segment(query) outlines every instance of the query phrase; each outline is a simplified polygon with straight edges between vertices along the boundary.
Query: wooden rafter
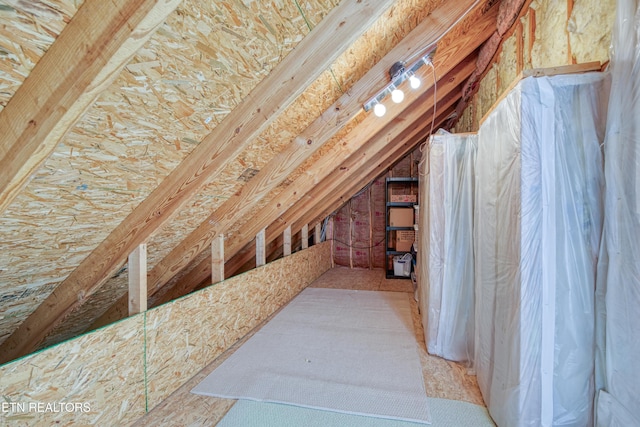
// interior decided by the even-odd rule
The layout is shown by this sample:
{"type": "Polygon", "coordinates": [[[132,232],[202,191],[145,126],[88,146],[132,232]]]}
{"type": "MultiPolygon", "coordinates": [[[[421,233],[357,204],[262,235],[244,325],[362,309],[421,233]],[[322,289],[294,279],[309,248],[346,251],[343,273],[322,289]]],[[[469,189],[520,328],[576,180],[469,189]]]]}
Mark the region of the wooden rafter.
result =
{"type": "Polygon", "coordinates": [[[86,0],[10,100],[0,114],[0,203],[0,214],[10,204],[40,165],[44,162],[64,136],[79,119],[103,90],[109,86],[136,51],[144,44],[155,30],[178,5],[181,0],[115,0],[107,2],[100,0],[86,0]]]}
{"type": "MultiPolygon", "coordinates": [[[[125,261],[129,253],[139,244],[146,240],[157,230],[212,177],[216,175],[263,131],[310,84],[392,4],[393,0],[365,0],[356,2],[343,2],[331,11],[265,79],[230,113],[134,211],[84,260],[14,332],[0,347],[0,363],[33,351],[64,318],[104,284],[125,261]]],[[[97,13],[94,18],[103,18],[97,13]]]]}

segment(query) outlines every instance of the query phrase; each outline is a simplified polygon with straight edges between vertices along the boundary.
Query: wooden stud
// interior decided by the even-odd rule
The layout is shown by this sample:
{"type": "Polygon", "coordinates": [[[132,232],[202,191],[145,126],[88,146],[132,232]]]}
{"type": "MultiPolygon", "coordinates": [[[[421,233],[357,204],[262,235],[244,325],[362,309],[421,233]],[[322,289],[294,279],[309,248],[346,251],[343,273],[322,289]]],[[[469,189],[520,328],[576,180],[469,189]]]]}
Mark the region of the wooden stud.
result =
{"type": "Polygon", "coordinates": [[[97,0],[84,2],[23,83],[0,113],[0,183],[0,214],[10,204],[37,169],[51,153],[60,141],[104,89],[108,87],[138,49],[143,46],[155,30],[178,5],[181,0],[170,0],[159,2],[155,0],[115,0],[107,2],[97,0]]]}
{"type": "Polygon", "coordinates": [[[301,245],[302,249],[308,249],[309,245],[308,246],[309,234],[309,229],[308,224],[304,224],[301,228],[301,245]]]}
{"type": "Polygon", "coordinates": [[[211,283],[217,283],[223,281],[225,278],[224,248],[224,235],[221,233],[215,237],[211,243],[211,283]]]}
{"type": "Polygon", "coordinates": [[[287,256],[291,255],[292,251],[292,242],[291,240],[292,236],[291,231],[291,227],[290,225],[284,230],[283,237],[283,256],[287,256]]]}
{"type": "Polygon", "coordinates": [[[524,43],[523,26],[521,20],[517,18],[516,31],[515,29],[516,37],[516,75],[523,71],[524,67],[524,43]]]}
{"type": "MultiPolygon", "coordinates": [[[[195,195],[208,180],[219,173],[248,146],[346,49],[393,4],[393,0],[365,0],[356,2],[341,2],[256,86],[249,96],[233,109],[222,122],[215,127],[162,183],[141,203],[93,251],[0,346],[0,362],[8,361],[35,350],[51,330],[58,326],[75,308],[81,305],[107,281],[125,261],[129,253],[139,244],[145,241],[168,221],[176,211],[195,195]]],[[[113,8],[111,15],[129,14],[105,2],[105,9],[113,8]]],[[[105,15],[91,12],[92,20],[103,21],[105,15]]],[[[82,25],[81,31],[93,32],[93,28],[90,22],[82,25]]],[[[142,3],[148,5],[171,3],[147,0],[142,3]]],[[[85,44],[85,35],[79,35],[78,43],[85,44]]],[[[54,80],[59,77],[50,70],[46,70],[54,80]]],[[[102,48],[94,47],[93,53],[100,52],[102,48]]],[[[154,283],[150,281],[150,293],[154,283]]],[[[142,1],[130,0],[133,4],[142,1]]]]}
{"type": "Polygon", "coordinates": [[[138,246],[128,257],[128,280],[129,286],[128,290],[129,312],[129,316],[143,312],[147,310],[147,245],[144,243],[138,246]]]}
{"type": "Polygon", "coordinates": [[[315,228],[314,241],[314,245],[320,244],[321,240],[322,225],[320,222],[316,224],[315,228]]]}
{"type": "Polygon", "coordinates": [[[262,229],[256,236],[256,267],[262,266],[266,264],[266,230],[262,229]]]}
{"type": "Polygon", "coordinates": [[[536,12],[534,8],[529,7],[528,12],[529,10],[529,23],[528,27],[529,31],[528,50],[528,64],[532,64],[530,65],[533,66],[532,53],[536,38],[536,12]]]}
{"type": "Polygon", "coordinates": [[[574,0],[567,0],[567,24],[564,26],[567,39],[567,64],[576,64],[576,59],[572,52],[571,45],[571,39],[568,27],[568,22],[571,18],[572,13],[574,5],[574,0]]]}

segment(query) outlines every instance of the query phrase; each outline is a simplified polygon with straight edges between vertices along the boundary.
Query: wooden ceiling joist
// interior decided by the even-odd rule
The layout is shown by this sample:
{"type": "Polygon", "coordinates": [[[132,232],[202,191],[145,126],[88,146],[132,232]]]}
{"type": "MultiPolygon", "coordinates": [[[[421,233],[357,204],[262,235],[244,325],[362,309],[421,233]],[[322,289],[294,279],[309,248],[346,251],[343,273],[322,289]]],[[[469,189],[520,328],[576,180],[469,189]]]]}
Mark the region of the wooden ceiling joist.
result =
{"type": "MultiPolygon", "coordinates": [[[[412,31],[345,94],[313,122],[236,194],[216,210],[153,268],[149,274],[149,297],[151,298],[179,272],[190,264],[202,251],[207,249],[212,239],[232,225],[242,216],[251,212],[262,199],[356,116],[362,112],[362,106],[387,80],[387,72],[391,65],[400,59],[412,57],[424,52],[426,48],[441,38],[452,22],[464,16],[474,2],[470,0],[463,2],[449,3],[436,10],[412,31]]],[[[333,168],[338,160],[352,153],[366,142],[366,136],[375,134],[386,122],[379,119],[368,119],[369,126],[365,131],[360,123],[358,139],[349,142],[349,146],[336,147],[329,155],[324,156],[322,161],[326,168],[333,168]]],[[[124,313],[123,308],[128,298],[124,295],[103,316],[115,321],[115,313],[124,313]]],[[[298,183],[291,186],[297,188],[299,194],[305,192],[308,185],[303,186],[298,183]]],[[[394,116],[391,110],[384,119],[389,120],[394,116]]],[[[408,98],[418,96],[414,93],[408,93],[408,98]]],[[[422,90],[427,90],[431,85],[423,85],[422,90]]],[[[316,172],[312,171],[307,176],[313,177],[316,172]]],[[[395,107],[399,113],[401,107],[395,107]]]]}
{"type": "Polygon", "coordinates": [[[37,169],[51,153],[59,142],[105,88],[109,86],[136,51],[143,46],[155,30],[178,5],[181,0],[115,0],[107,2],[99,0],[86,0],[34,68],[0,114],[0,203],[0,214],[6,209],[37,169]]]}
{"type": "MultiPolygon", "coordinates": [[[[310,84],[349,46],[393,4],[392,0],[364,0],[357,2],[343,2],[335,8],[272,71],[167,177],[49,296],[13,333],[0,347],[0,362],[9,361],[34,350],[64,318],[106,282],[126,260],[129,254],[136,246],[145,241],[157,230],[212,177],[216,175],[263,131],[310,84]]],[[[94,14],[92,19],[103,19],[102,15],[94,14]]]]}

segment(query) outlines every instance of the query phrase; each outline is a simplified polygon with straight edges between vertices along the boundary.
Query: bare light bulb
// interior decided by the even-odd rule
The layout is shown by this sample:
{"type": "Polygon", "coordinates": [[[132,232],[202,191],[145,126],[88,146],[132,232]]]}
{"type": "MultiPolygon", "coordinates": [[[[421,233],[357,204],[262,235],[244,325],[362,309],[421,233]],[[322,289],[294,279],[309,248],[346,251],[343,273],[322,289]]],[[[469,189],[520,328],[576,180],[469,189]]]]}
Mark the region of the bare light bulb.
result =
{"type": "Polygon", "coordinates": [[[378,117],[383,117],[386,112],[386,108],[383,104],[379,103],[377,103],[374,107],[374,114],[378,117]]]}
{"type": "Polygon", "coordinates": [[[399,103],[403,101],[404,99],[404,94],[402,90],[396,88],[396,89],[393,90],[391,94],[392,101],[395,103],[399,103]]]}
{"type": "Polygon", "coordinates": [[[410,86],[412,89],[416,89],[420,87],[421,83],[420,79],[418,78],[414,75],[412,75],[409,79],[410,86]]]}

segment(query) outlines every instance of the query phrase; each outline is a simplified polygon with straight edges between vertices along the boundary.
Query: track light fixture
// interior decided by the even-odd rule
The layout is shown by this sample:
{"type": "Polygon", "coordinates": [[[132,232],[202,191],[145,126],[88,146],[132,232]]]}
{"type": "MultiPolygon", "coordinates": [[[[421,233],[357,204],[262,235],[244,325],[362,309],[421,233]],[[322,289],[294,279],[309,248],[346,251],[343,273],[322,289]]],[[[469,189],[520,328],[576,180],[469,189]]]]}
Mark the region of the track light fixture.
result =
{"type": "Polygon", "coordinates": [[[430,64],[437,48],[433,46],[418,60],[407,68],[405,62],[399,61],[393,64],[389,71],[390,82],[373,97],[363,105],[364,109],[367,112],[373,109],[376,116],[381,117],[386,113],[386,108],[382,102],[386,96],[390,94],[394,103],[401,103],[405,97],[404,92],[397,87],[406,80],[409,80],[410,88],[415,89],[420,87],[421,83],[420,79],[415,75],[416,71],[422,66],[426,64],[430,64]]]}

